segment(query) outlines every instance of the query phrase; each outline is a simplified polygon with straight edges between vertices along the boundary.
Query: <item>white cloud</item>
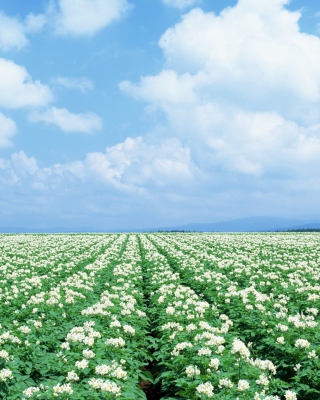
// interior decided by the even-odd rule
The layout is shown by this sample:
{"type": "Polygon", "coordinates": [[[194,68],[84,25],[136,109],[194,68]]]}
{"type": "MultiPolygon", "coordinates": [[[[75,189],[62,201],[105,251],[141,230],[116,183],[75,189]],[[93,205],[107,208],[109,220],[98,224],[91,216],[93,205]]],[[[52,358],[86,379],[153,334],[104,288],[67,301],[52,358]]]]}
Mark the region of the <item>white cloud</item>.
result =
{"type": "Polygon", "coordinates": [[[163,0],[163,3],[166,5],[174,7],[179,9],[183,9],[194,5],[199,3],[203,0],[163,0]]]}
{"type": "Polygon", "coordinates": [[[26,45],[28,41],[25,35],[24,26],[15,18],[8,17],[4,13],[0,11],[0,49],[6,51],[13,49],[20,49],[26,45]]]}
{"type": "Polygon", "coordinates": [[[93,89],[95,87],[94,86],[93,82],[89,79],[85,77],[78,78],[70,77],[64,77],[60,76],[53,79],[53,82],[57,85],[63,86],[64,87],[68,89],[76,89],[82,91],[80,92],[85,92],[93,89]]]}
{"type": "Polygon", "coordinates": [[[9,146],[12,144],[11,141],[12,136],[16,133],[17,129],[15,122],[12,119],[5,116],[0,112],[0,148],[9,146]]]}
{"type": "Polygon", "coordinates": [[[93,133],[102,129],[102,122],[101,118],[97,115],[91,112],[78,114],[72,113],[64,108],[60,108],[52,107],[47,110],[43,112],[33,112],[30,116],[30,120],[33,122],[43,122],[56,125],[63,131],[69,133],[73,132],[84,133],[88,134],[93,133]]]}
{"type": "Polygon", "coordinates": [[[61,185],[73,177],[84,185],[97,185],[99,191],[103,187],[114,190],[118,193],[135,193],[146,194],[160,190],[170,190],[175,192],[193,183],[198,172],[196,167],[191,161],[189,149],[181,145],[180,141],[174,138],[162,139],[157,139],[153,137],[128,138],[122,143],[106,148],[105,152],[98,152],[88,153],[84,159],[64,164],[56,164],[44,169],[37,174],[42,176],[42,184],[50,187],[57,177],[61,178],[61,185]]]}
{"type": "Polygon", "coordinates": [[[314,122],[320,115],[318,106],[320,99],[320,38],[300,32],[298,22],[301,13],[288,11],[282,7],[285,1],[277,0],[262,0],[258,2],[249,0],[240,0],[235,7],[226,9],[218,16],[195,9],[184,16],[181,22],[166,31],[159,43],[166,57],[166,66],[180,74],[184,73],[197,74],[201,72],[207,76],[206,84],[198,88],[213,97],[227,99],[261,111],[267,111],[272,107],[288,117],[314,122]]]}
{"type": "Polygon", "coordinates": [[[139,137],[137,138],[127,138],[123,143],[107,148],[105,153],[89,153],[86,158],[85,163],[85,170],[90,171],[90,173],[106,182],[113,182],[118,188],[143,188],[147,190],[152,187],[160,187],[171,186],[172,184],[180,186],[193,179],[193,168],[188,148],[182,146],[179,140],[171,138],[162,140],[145,137],[139,137]]]}
{"type": "Polygon", "coordinates": [[[12,184],[20,182],[32,175],[31,185],[39,187],[39,182],[49,189],[58,183],[63,186],[69,181],[71,176],[84,185],[93,184],[111,188],[124,192],[148,192],[158,188],[159,190],[171,188],[175,191],[195,181],[198,170],[191,160],[190,151],[186,146],[182,146],[179,140],[173,138],[159,139],[152,137],[127,138],[124,142],[106,148],[105,152],[96,152],[88,153],[84,159],[62,164],[56,164],[40,169],[34,157],[29,157],[22,151],[13,154],[9,160],[2,159],[2,169],[16,176],[12,184]]]}
{"type": "MultiPolygon", "coordinates": [[[[28,191],[30,183],[33,185],[33,181],[35,177],[36,172],[39,170],[36,159],[33,157],[29,157],[22,151],[13,153],[9,159],[0,158],[0,181],[3,187],[5,186],[9,188],[13,186],[17,187],[18,186],[22,187],[24,191],[28,191]]],[[[12,194],[9,189],[6,193],[6,198],[9,199],[12,194]]]]}
{"type": "MultiPolygon", "coordinates": [[[[34,215],[53,215],[53,225],[62,209],[77,222],[85,215],[91,225],[99,223],[105,215],[107,222],[113,221],[113,226],[133,227],[133,214],[139,226],[165,225],[177,218],[186,222],[191,220],[213,220],[247,213],[280,215],[284,216],[309,214],[317,215],[320,192],[320,63],[319,38],[301,32],[298,24],[299,14],[285,10],[285,0],[240,0],[236,6],[224,10],[219,16],[196,9],[185,15],[182,20],[166,32],[159,42],[166,59],[160,74],[144,76],[137,84],[127,81],[120,83],[121,89],[135,98],[146,102],[148,110],[160,110],[162,126],[154,128],[153,133],[142,137],[130,138],[101,152],[88,153],[82,160],[39,168],[35,160],[25,155],[17,155],[7,160],[0,159],[0,178],[7,186],[14,185],[14,190],[6,190],[6,198],[2,202],[9,211],[12,203],[26,197],[29,203],[38,205],[34,215]],[[7,199],[7,193],[11,194],[12,202],[7,199]]],[[[89,114],[73,114],[66,110],[53,107],[32,116],[34,120],[55,124],[65,131],[75,131],[89,125],[92,130],[92,120],[81,117],[89,114]]],[[[76,87],[75,82],[63,81],[59,83],[76,87]]],[[[69,30],[63,33],[80,34],[69,30]]]]}
{"type": "Polygon", "coordinates": [[[31,13],[29,14],[28,14],[25,20],[25,32],[30,33],[36,33],[42,30],[44,26],[45,26],[47,22],[47,18],[45,14],[35,14],[31,13]]]}
{"type": "Polygon", "coordinates": [[[139,85],[134,85],[128,81],[124,81],[120,83],[120,89],[139,99],[145,100],[149,102],[156,102],[160,104],[167,104],[165,103],[175,104],[190,103],[195,102],[196,98],[194,89],[200,80],[201,82],[201,75],[196,78],[187,73],[178,76],[176,72],[172,70],[163,70],[159,75],[143,77],[139,85]]]}
{"type": "Polygon", "coordinates": [[[59,8],[55,15],[56,21],[56,33],[62,35],[84,36],[89,35],[93,35],[107,26],[114,21],[120,18],[127,12],[130,7],[129,3],[125,0],[58,0],[59,8]]]}
{"type": "Polygon", "coordinates": [[[0,49],[4,51],[8,51],[13,49],[20,50],[28,44],[28,40],[25,34],[30,34],[38,32],[43,28],[47,21],[47,17],[43,14],[38,14],[36,15],[31,13],[27,15],[24,22],[25,23],[21,22],[16,18],[8,16],[1,11],[0,12],[0,49]]]}
{"type": "Polygon", "coordinates": [[[8,108],[36,107],[46,105],[53,100],[53,96],[48,86],[41,84],[39,80],[33,81],[25,68],[17,64],[12,61],[0,58],[0,106],[8,108]]]}
{"type": "Polygon", "coordinates": [[[17,153],[13,153],[11,156],[11,166],[15,172],[18,176],[34,175],[38,170],[38,165],[36,159],[33,157],[29,157],[22,151],[21,151],[17,153]]]}
{"type": "Polygon", "coordinates": [[[205,12],[198,8],[183,16],[181,21],[164,33],[159,42],[166,59],[164,69],[157,75],[144,77],[136,84],[127,81],[120,83],[120,88],[134,97],[148,102],[148,110],[161,109],[166,118],[165,130],[190,146],[192,160],[197,163],[208,176],[221,178],[226,186],[231,181],[225,177],[236,175],[268,179],[276,175],[281,179],[306,174],[310,178],[320,173],[320,166],[317,155],[320,143],[320,38],[300,32],[298,21],[301,14],[284,9],[287,0],[239,0],[237,5],[226,9],[219,15],[205,12]]]}

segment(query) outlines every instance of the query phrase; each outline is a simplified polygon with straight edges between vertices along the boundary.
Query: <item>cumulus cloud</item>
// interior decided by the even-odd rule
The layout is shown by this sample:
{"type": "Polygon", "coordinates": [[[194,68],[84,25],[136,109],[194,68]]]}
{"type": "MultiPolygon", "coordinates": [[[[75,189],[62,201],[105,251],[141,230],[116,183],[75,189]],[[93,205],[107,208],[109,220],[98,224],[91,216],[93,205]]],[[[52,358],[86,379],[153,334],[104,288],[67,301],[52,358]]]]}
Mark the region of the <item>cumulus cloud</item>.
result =
{"type": "MultiPolygon", "coordinates": [[[[158,74],[143,76],[139,82],[122,81],[119,88],[134,98],[146,102],[148,110],[161,110],[161,127],[142,137],[130,138],[101,152],[88,153],[84,159],[39,168],[36,161],[22,155],[0,160],[0,179],[17,188],[29,188],[31,200],[55,207],[51,200],[64,196],[63,207],[67,195],[71,206],[66,212],[78,221],[79,215],[98,216],[116,220],[113,226],[119,226],[119,214],[123,217],[122,226],[133,225],[132,214],[146,226],[145,217],[148,212],[152,223],[165,224],[178,216],[185,221],[190,220],[190,208],[195,221],[230,217],[230,210],[238,217],[249,210],[256,215],[271,214],[286,216],[313,213],[318,210],[320,162],[320,38],[301,32],[299,26],[300,13],[286,10],[286,0],[239,0],[236,6],[225,9],[219,16],[197,8],[184,15],[181,20],[162,35],[159,44],[165,56],[164,68],[158,74]]],[[[55,124],[65,131],[77,130],[86,125],[86,120],[78,117],[89,114],[73,114],[66,110],[53,107],[32,116],[34,120],[55,124]]],[[[66,29],[63,34],[84,35],[66,29]]]]}
{"type": "Polygon", "coordinates": [[[200,3],[202,1],[200,0],[163,0],[163,2],[165,5],[174,7],[179,9],[183,9],[200,3]]]}
{"type": "Polygon", "coordinates": [[[145,136],[147,137],[127,138],[124,142],[106,148],[104,152],[96,152],[88,153],[84,159],[62,164],[56,164],[40,169],[34,157],[29,157],[22,151],[13,154],[9,160],[2,159],[2,165],[7,165],[1,169],[11,170],[21,181],[27,176],[34,175],[33,184],[40,181],[49,187],[57,181],[56,177],[67,179],[71,176],[83,184],[95,182],[106,187],[111,187],[121,191],[147,191],[152,188],[182,187],[187,184],[194,181],[197,174],[197,167],[192,163],[188,147],[182,146],[179,140],[173,138],[161,139],[145,136]]]}
{"type": "Polygon", "coordinates": [[[17,174],[19,176],[33,175],[37,172],[39,168],[36,159],[33,157],[29,157],[22,151],[18,152],[11,155],[11,165],[13,169],[17,174]]]}
{"type": "MultiPolygon", "coordinates": [[[[15,153],[8,159],[0,159],[0,181],[2,189],[0,197],[2,224],[9,227],[12,223],[12,213],[19,222],[19,226],[87,226],[95,228],[114,229],[146,226],[145,216],[150,214],[150,225],[153,225],[156,217],[162,225],[164,217],[168,218],[168,205],[174,203],[179,204],[182,200],[181,192],[190,193],[190,184],[195,190],[197,178],[197,169],[190,159],[189,149],[181,144],[177,139],[168,139],[162,140],[151,137],[127,138],[123,143],[106,148],[104,152],[87,153],[86,158],[63,164],[55,164],[40,168],[36,160],[22,152],[15,153]]],[[[180,213],[175,211],[174,218],[180,213]]]]}
{"type": "Polygon", "coordinates": [[[73,132],[90,134],[95,132],[101,130],[102,126],[102,122],[101,118],[97,115],[91,112],[78,114],[72,113],[64,108],[60,108],[52,107],[47,110],[43,112],[35,112],[31,113],[30,117],[30,121],[35,122],[44,122],[49,124],[53,124],[57,126],[63,131],[69,133],[73,132]]]}
{"type": "Polygon", "coordinates": [[[25,20],[25,32],[32,34],[32,33],[36,33],[42,30],[45,25],[46,25],[47,21],[47,16],[44,14],[35,14],[32,13],[28,14],[25,20]]]}
{"type": "Polygon", "coordinates": [[[163,187],[174,184],[182,185],[186,182],[193,179],[193,167],[191,162],[189,149],[182,146],[179,140],[173,138],[160,140],[146,137],[139,137],[137,138],[127,138],[124,142],[106,149],[105,153],[89,153],[84,163],[86,171],[106,182],[113,182],[117,187],[132,188],[163,187]]]}
{"type": "Polygon", "coordinates": [[[54,11],[56,28],[56,33],[62,35],[82,36],[93,35],[107,26],[114,21],[120,18],[127,12],[130,7],[129,3],[125,0],[58,0],[58,10],[54,11]]]}
{"type": "Polygon", "coordinates": [[[15,122],[12,119],[5,116],[0,112],[0,148],[7,147],[11,145],[12,144],[11,142],[12,136],[16,133],[17,129],[15,122]]]}
{"type": "Polygon", "coordinates": [[[53,96],[48,86],[43,84],[39,80],[33,81],[25,68],[17,64],[12,61],[0,58],[0,106],[8,108],[16,108],[31,107],[44,106],[53,100],[53,96]]]}
{"type": "Polygon", "coordinates": [[[145,100],[149,102],[155,102],[164,105],[167,103],[174,104],[191,103],[196,101],[196,96],[194,90],[199,81],[201,81],[201,75],[195,78],[188,73],[183,74],[179,76],[174,70],[163,70],[158,76],[147,76],[142,78],[139,85],[135,85],[128,81],[124,81],[120,83],[120,89],[126,92],[136,98],[145,100]]]}
{"type": "Polygon", "coordinates": [[[25,31],[24,27],[16,18],[12,18],[6,15],[0,11],[0,50],[7,51],[11,49],[15,49],[19,50],[27,44],[27,39],[25,35],[25,31]]]}
{"type": "Polygon", "coordinates": [[[162,35],[159,44],[164,53],[166,60],[163,70],[158,75],[142,77],[139,83],[121,82],[120,88],[132,96],[148,103],[148,109],[161,109],[166,117],[166,130],[190,146],[192,159],[210,176],[221,176],[226,184],[228,174],[238,174],[265,179],[276,175],[285,179],[300,173],[312,175],[320,172],[320,166],[316,156],[320,142],[320,38],[300,32],[299,23],[300,13],[285,10],[286,0],[239,0],[236,6],[227,8],[219,16],[197,8],[184,15],[180,21],[162,35]]]}
{"type": "MultiPolygon", "coordinates": [[[[20,152],[13,153],[9,159],[0,158],[0,181],[3,187],[6,186],[22,186],[26,190],[28,190],[28,183],[32,181],[36,172],[38,171],[38,167],[36,159],[33,157],[29,157],[22,151],[18,151],[20,152]]],[[[10,195],[10,189],[7,193],[7,195],[10,195]]]]}
{"type": "Polygon", "coordinates": [[[32,13],[28,14],[23,22],[16,18],[11,17],[0,11],[0,49],[4,51],[15,50],[20,50],[28,44],[27,34],[30,34],[38,32],[42,30],[47,21],[47,17],[43,14],[38,14],[36,15],[32,13]]]}
{"type": "Polygon", "coordinates": [[[78,78],[70,77],[64,77],[60,76],[53,79],[53,83],[60,86],[64,87],[68,89],[74,89],[82,91],[80,92],[85,92],[93,89],[95,87],[94,86],[93,82],[89,79],[85,77],[78,78]]]}
{"type": "Polygon", "coordinates": [[[300,32],[298,23],[300,12],[290,12],[283,7],[284,1],[279,0],[269,1],[264,0],[257,2],[246,0],[240,0],[235,7],[226,9],[218,16],[212,13],[206,13],[199,9],[194,9],[183,17],[182,21],[166,31],[160,40],[159,44],[165,54],[168,66],[180,74],[187,72],[196,75],[200,73],[207,75],[206,84],[199,88],[212,97],[227,99],[261,111],[266,111],[272,107],[290,118],[297,117],[314,122],[319,117],[320,85],[320,38],[300,32]]]}

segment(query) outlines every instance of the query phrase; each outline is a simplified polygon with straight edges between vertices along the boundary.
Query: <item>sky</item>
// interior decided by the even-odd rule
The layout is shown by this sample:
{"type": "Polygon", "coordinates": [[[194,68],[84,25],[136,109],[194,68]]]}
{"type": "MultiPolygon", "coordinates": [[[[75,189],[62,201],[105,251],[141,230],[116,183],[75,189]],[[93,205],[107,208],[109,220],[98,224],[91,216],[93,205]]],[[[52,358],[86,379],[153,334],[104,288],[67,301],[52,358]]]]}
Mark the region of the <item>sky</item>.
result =
{"type": "Polygon", "coordinates": [[[0,227],[50,228],[59,226],[69,228],[87,227],[108,230],[174,226],[197,222],[214,222],[254,216],[266,216],[313,220],[319,218],[320,178],[320,4],[313,0],[36,0],[22,1],[0,0],[0,227]]]}

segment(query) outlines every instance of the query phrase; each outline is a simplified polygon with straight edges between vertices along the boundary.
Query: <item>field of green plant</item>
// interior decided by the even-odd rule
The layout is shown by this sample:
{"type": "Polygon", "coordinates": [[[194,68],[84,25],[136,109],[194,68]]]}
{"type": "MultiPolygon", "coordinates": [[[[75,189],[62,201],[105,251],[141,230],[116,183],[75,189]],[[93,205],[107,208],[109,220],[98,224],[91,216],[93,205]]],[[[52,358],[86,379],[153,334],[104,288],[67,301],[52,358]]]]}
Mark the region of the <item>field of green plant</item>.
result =
{"type": "Polygon", "coordinates": [[[177,233],[156,233],[152,234],[69,234],[47,235],[0,235],[0,399],[128,399],[198,399],[311,400],[320,399],[320,340],[319,317],[320,293],[320,235],[315,233],[215,234],[177,233]]]}

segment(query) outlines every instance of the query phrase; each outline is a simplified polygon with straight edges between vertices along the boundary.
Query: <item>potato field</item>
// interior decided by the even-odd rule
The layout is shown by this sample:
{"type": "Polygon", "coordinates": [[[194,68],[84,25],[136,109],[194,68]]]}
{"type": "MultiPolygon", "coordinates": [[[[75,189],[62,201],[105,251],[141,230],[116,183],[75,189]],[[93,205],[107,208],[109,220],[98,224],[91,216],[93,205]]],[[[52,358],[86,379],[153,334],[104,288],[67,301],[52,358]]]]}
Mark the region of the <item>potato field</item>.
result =
{"type": "Polygon", "coordinates": [[[316,233],[258,233],[246,234],[190,233],[126,234],[43,234],[0,235],[0,399],[10,400],[17,399],[150,399],[291,400],[320,400],[320,340],[319,317],[320,295],[320,235],[316,233]]]}

